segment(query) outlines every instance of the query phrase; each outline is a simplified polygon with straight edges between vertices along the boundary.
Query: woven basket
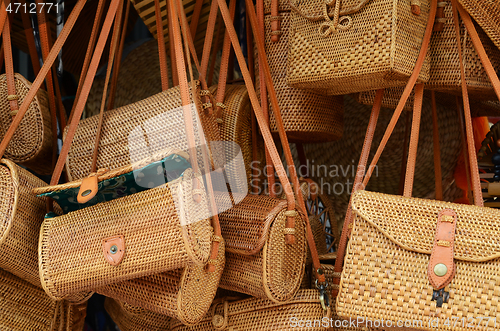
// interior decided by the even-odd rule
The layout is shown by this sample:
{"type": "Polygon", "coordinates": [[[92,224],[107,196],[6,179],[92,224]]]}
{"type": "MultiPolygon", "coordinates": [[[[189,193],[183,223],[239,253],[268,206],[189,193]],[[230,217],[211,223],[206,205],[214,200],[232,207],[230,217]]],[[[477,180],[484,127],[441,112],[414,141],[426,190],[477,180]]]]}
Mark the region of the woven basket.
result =
{"type": "MultiPolygon", "coordinates": [[[[335,327],[336,316],[332,316],[323,310],[320,304],[318,290],[300,290],[292,299],[285,303],[279,304],[273,302],[265,299],[253,298],[230,302],[219,300],[214,303],[209,313],[200,323],[192,327],[183,326],[180,322],[173,320],[171,326],[171,331],[204,331],[227,330],[271,330],[281,331],[308,330],[315,331],[336,330],[355,331],[355,328],[335,327]],[[320,322],[325,321],[327,327],[320,322]],[[310,320],[310,325],[306,324],[310,320]],[[332,323],[335,328],[331,328],[332,323]]],[[[341,322],[337,320],[337,324],[341,322]]]]}
{"type": "MultiPolygon", "coordinates": [[[[221,141],[234,142],[237,144],[232,144],[224,143],[225,161],[229,181],[233,190],[236,188],[235,192],[246,192],[251,189],[254,185],[261,187],[264,180],[264,174],[262,170],[265,164],[264,145],[262,138],[258,134],[257,141],[257,164],[252,164],[253,159],[252,120],[253,115],[247,89],[245,85],[227,85],[225,90],[224,103],[225,107],[222,112],[222,121],[219,127],[220,131],[221,141]],[[256,167],[259,169],[257,181],[252,183],[252,167],[256,167]],[[230,162],[237,157],[240,152],[245,164],[234,162],[230,162]]],[[[213,95],[216,95],[217,89],[215,86],[210,88],[213,95]]]]}
{"type": "Polygon", "coordinates": [[[73,331],[79,331],[83,330],[86,311],[86,303],[75,305],[69,304],[65,301],[54,301],[47,296],[42,289],[31,284],[1,269],[0,270],[0,291],[1,295],[0,306],[0,329],[12,331],[56,331],[60,330],[73,331]]]}
{"type": "Polygon", "coordinates": [[[486,33],[496,46],[500,49],[500,3],[497,1],[467,0],[457,0],[464,8],[473,18],[486,33]]]}
{"type": "MultiPolygon", "coordinates": [[[[451,3],[451,1],[447,0],[444,10],[444,17],[446,21],[443,25],[442,31],[433,31],[430,47],[431,68],[429,81],[426,84],[426,88],[453,93],[461,95],[460,61],[456,44],[456,35],[451,3]]],[[[471,39],[462,22],[460,20],[460,45],[462,46],[463,60],[466,81],[469,93],[472,96],[497,100],[493,87],[474,47],[471,39]]],[[[480,28],[476,25],[477,30],[481,41],[492,64],[496,68],[500,68],[500,51],[480,28]]]]}
{"type": "Polygon", "coordinates": [[[0,207],[2,218],[0,225],[0,268],[5,270],[41,288],[38,266],[38,241],[40,228],[46,211],[45,199],[34,196],[31,192],[33,188],[47,185],[42,181],[26,170],[3,158],[0,162],[0,207]]]}
{"type": "MultiPolygon", "coordinates": [[[[153,39],[143,43],[132,50],[122,62],[119,73],[116,88],[114,104],[115,108],[122,107],[147,98],[161,92],[161,73],[158,55],[158,42],[153,39]]],[[[105,80],[104,75],[100,75],[94,79],[89,96],[87,100],[84,119],[98,114],[100,110],[105,80]]],[[[215,62],[215,68],[212,82],[217,84],[220,64],[220,55],[215,62]]],[[[171,69],[170,57],[167,57],[168,68],[171,69]]],[[[173,86],[171,78],[169,76],[169,86],[173,86]]],[[[197,75],[196,67],[193,67],[194,75],[197,75]]]]}
{"type": "MultiPolygon", "coordinates": [[[[414,68],[422,43],[430,8],[428,0],[421,1],[421,14],[417,16],[412,14],[409,1],[397,0],[373,0],[366,2],[358,0],[341,0],[339,22],[334,31],[322,29],[332,26],[333,22],[328,22],[322,17],[327,2],[311,0],[303,1],[292,0],[296,7],[292,12],[292,16],[287,74],[289,85],[297,88],[322,90],[337,95],[405,85],[414,68]],[[301,15],[319,17],[316,22],[301,15]],[[320,29],[325,32],[330,34],[321,34],[320,29]],[[351,27],[345,24],[350,21],[351,27]]],[[[425,61],[418,80],[424,82],[429,79],[429,62],[425,61]]],[[[333,13],[336,1],[331,1],[332,7],[328,7],[329,13],[333,13]]]]}
{"type": "Polygon", "coordinates": [[[141,331],[145,330],[152,331],[156,331],[169,330],[169,326],[171,321],[171,318],[167,316],[149,311],[142,308],[133,306],[110,298],[105,298],[104,307],[107,312],[121,331],[141,331]]]}
{"type": "MultiPolygon", "coordinates": [[[[404,89],[404,87],[393,88],[385,89],[382,101],[382,108],[396,109],[404,89]]],[[[376,94],[376,90],[359,93],[357,99],[359,103],[372,106],[374,102],[376,94]]],[[[404,109],[409,111],[413,109],[414,95],[413,90],[404,107],[404,109]]]]}
{"type": "Polygon", "coordinates": [[[113,284],[97,289],[97,292],[120,301],[149,310],[151,314],[159,314],[172,317],[187,325],[194,325],[202,319],[208,311],[217,291],[219,282],[225,262],[224,247],[223,240],[219,247],[218,257],[214,263],[216,272],[207,272],[203,266],[190,265],[184,269],[180,269],[137,279],[113,284]]]}
{"type": "MultiPolygon", "coordinates": [[[[189,263],[204,265],[209,257],[213,230],[210,221],[206,195],[202,194],[201,203],[196,203],[193,198],[193,182],[195,175],[191,169],[186,169],[182,177],[161,186],[98,204],[62,215],[45,219],[41,227],[39,243],[39,267],[42,286],[51,297],[58,299],[74,293],[91,290],[113,283],[185,267],[189,263]],[[125,252],[123,259],[116,265],[110,264],[106,257],[107,251],[103,242],[121,235],[125,252]]],[[[54,187],[44,188],[44,190],[67,187],[68,183],[54,187]]],[[[126,167],[123,172],[127,172],[136,166],[126,167]]],[[[117,177],[112,172],[109,177],[117,177]]]]}
{"type": "Polygon", "coordinates": [[[423,323],[413,328],[432,330],[470,330],[471,320],[474,328],[485,330],[498,330],[494,323],[499,314],[497,310],[500,281],[498,272],[500,265],[500,246],[495,238],[499,237],[497,222],[500,216],[500,212],[496,209],[390,195],[365,191],[357,191],[353,197],[352,206],[354,217],[354,225],[346,253],[340,286],[340,292],[337,298],[337,314],[343,318],[352,318],[363,317],[375,320],[395,321],[417,321],[423,323]],[[457,215],[455,235],[453,239],[453,258],[455,267],[453,279],[444,289],[449,295],[440,308],[435,307],[439,297],[433,301],[433,286],[429,283],[428,272],[429,262],[435,239],[439,213],[445,209],[452,209],[457,215]],[[458,323],[444,323],[447,318],[458,323]],[[432,322],[438,317],[439,323],[432,322]]]}
{"type": "MultiPolygon", "coordinates": [[[[286,200],[277,199],[262,195],[248,195],[234,207],[223,212],[219,216],[223,236],[226,241],[226,264],[219,287],[226,289],[247,294],[257,297],[267,298],[275,302],[283,302],[290,299],[299,288],[304,270],[306,255],[305,225],[299,214],[295,218],[295,234],[296,242],[292,244],[285,244],[285,228],[287,205],[286,200]]],[[[232,201],[220,201],[226,197],[216,196],[218,206],[230,205],[232,201]]]]}
{"type": "MultiPolygon", "coordinates": [[[[5,157],[29,168],[42,175],[46,175],[51,174],[52,168],[52,131],[47,93],[43,90],[39,89],[8,146],[5,153],[5,157]]],[[[7,99],[8,93],[5,73],[0,76],[0,107],[1,111],[0,116],[0,137],[3,137],[9,128],[12,122],[11,110],[7,99]]],[[[16,93],[19,97],[18,102],[20,106],[32,85],[21,75],[15,72],[16,93]]]]}
{"type": "MultiPolygon", "coordinates": [[[[177,86],[126,106],[107,111],[104,118],[97,162],[97,169],[105,168],[110,170],[129,165],[135,161],[142,160],[169,148],[174,148],[184,151],[188,151],[184,119],[182,115],[180,90],[177,86]]],[[[98,115],[80,121],[73,140],[66,163],[66,169],[70,181],[87,177],[90,173],[90,168],[95,141],[98,119],[98,115]]],[[[203,109],[200,96],[200,86],[196,80],[190,94],[195,96],[193,101],[203,128],[195,128],[196,143],[203,144],[203,134],[207,142],[220,141],[218,127],[214,117],[203,109]]],[[[213,152],[212,154],[217,164],[223,164],[218,153],[213,152]]],[[[200,169],[204,169],[201,152],[198,148],[198,160],[200,164],[200,169]]]]}
{"type": "MultiPolygon", "coordinates": [[[[287,83],[286,66],[289,46],[288,33],[290,29],[291,14],[287,1],[280,1],[281,29],[285,32],[278,42],[272,42],[270,5],[271,1],[265,0],[266,11],[264,19],[266,35],[265,37],[266,53],[272,77],[285,130],[290,141],[307,142],[323,142],[337,140],[342,136],[343,128],[343,103],[341,97],[331,97],[290,87],[287,83]]],[[[270,101],[269,100],[270,128],[272,133],[278,136],[278,129],[270,101]]],[[[259,72],[257,59],[255,73],[259,72]]],[[[257,91],[260,96],[260,87],[257,83],[257,91]]]]}
{"type": "MultiPolygon", "coordinates": [[[[345,216],[349,199],[349,193],[352,189],[358,160],[360,155],[371,111],[371,107],[359,104],[353,98],[346,96],[344,105],[346,117],[345,126],[345,136],[340,141],[324,144],[309,144],[304,146],[309,165],[309,175],[319,185],[321,192],[329,195],[334,205],[334,210],[340,229],[345,216]]],[[[387,147],[382,154],[367,189],[380,192],[394,194],[398,194],[403,152],[402,145],[405,133],[405,119],[402,115],[392,135],[388,142],[387,147]]],[[[434,192],[434,176],[428,174],[434,174],[432,127],[432,114],[429,99],[424,99],[420,129],[417,157],[418,168],[415,174],[415,180],[413,188],[413,195],[417,197],[427,197],[434,192]]],[[[444,106],[437,97],[438,117],[441,155],[442,175],[445,180],[444,191],[451,185],[451,178],[462,147],[459,123],[455,108],[455,103],[450,107],[444,106]]],[[[374,138],[373,147],[378,145],[394,111],[382,109],[380,113],[374,138]]],[[[297,168],[299,165],[297,154],[294,151],[297,168]]],[[[376,151],[372,150],[370,159],[376,151]]]]}

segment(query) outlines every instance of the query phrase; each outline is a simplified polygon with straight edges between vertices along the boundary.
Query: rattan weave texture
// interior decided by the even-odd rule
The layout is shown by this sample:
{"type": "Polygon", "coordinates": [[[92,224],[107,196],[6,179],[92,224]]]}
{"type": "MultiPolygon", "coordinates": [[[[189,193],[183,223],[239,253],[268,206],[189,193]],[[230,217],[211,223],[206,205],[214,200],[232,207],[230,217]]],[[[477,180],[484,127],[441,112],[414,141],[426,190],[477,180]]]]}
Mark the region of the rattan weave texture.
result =
{"type": "MultiPolygon", "coordinates": [[[[52,131],[47,93],[40,88],[15,133],[5,153],[5,157],[17,163],[20,163],[42,175],[46,175],[51,174],[52,166],[51,160],[52,156],[52,131]]],[[[7,97],[9,94],[7,89],[6,74],[0,75],[0,137],[3,137],[9,128],[13,118],[7,97]]],[[[16,92],[19,98],[17,102],[21,105],[32,84],[21,75],[15,72],[15,80],[16,92]]]]}
{"type": "Polygon", "coordinates": [[[481,27],[486,33],[496,46],[500,49],[500,2],[492,0],[485,1],[481,0],[458,0],[458,1],[481,27]]]}
{"type": "Polygon", "coordinates": [[[170,326],[171,318],[165,315],[152,312],[142,308],[133,306],[110,298],[106,298],[104,305],[106,311],[117,325],[121,331],[142,331],[146,330],[151,331],[160,331],[169,330],[170,326]]]}
{"type": "MultiPolygon", "coordinates": [[[[337,95],[405,85],[414,68],[423,38],[430,8],[428,0],[420,1],[421,15],[412,15],[409,0],[371,0],[358,7],[363,2],[358,0],[345,0],[340,3],[340,14],[336,18],[334,10],[337,1],[300,1],[292,0],[300,14],[292,10],[292,17],[287,74],[289,85],[297,88],[327,90],[329,94],[337,95]],[[330,16],[327,21],[323,18],[327,3],[330,16]],[[320,17],[315,20],[310,20],[302,15],[320,17]],[[330,33],[322,28],[330,27],[330,33]],[[338,25],[334,23],[338,18],[338,25]]],[[[429,80],[429,63],[427,59],[418,79],[423,82],[429,80]]]]}

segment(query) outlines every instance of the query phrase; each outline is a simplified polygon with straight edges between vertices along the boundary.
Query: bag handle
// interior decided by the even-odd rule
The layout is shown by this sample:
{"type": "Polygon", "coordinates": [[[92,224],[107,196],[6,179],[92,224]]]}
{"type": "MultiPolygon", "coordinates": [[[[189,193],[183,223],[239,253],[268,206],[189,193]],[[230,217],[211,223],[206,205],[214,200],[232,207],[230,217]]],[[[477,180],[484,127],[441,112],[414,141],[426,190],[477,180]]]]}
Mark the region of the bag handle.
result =
{"type": "MultiPolygon", "coordinates": [[[[23,102],[17,114],[20,116],[15,116],[10,126],[0,144],[0,158],[4,155],[6,149],[21,121],[28,109],[39,88],[40,88],[46,76],[50,70],[62,47],[73,27],[86,1],[87,0],[78,0],[73,9],[66,23],[61,32],[59,37],[54,44],[37,76],[23,102]]],[[[0,14],[0,23],[3,16],[1,11],[0,14]]],[[[3,5],[0,5],[0,11],[5,4],[2,2],[3,5]]]]}
{"type": "MultiPolygon", "coordinates": [[[[259,33],[257,18],[252,0],[246,0],[246,7],[249,14],[250,22],[253,30],[259,56],[259,62],[263,68],[267,86],[270,91],[271,100],[275,114],[283,147],[296,193],[299,205],[299,209],[307,227],[306,234],[314,265],[320,283],[326,283],[325,277],[322,271],[308,218],[297,175],[294,166],[287,138],[285,133],[276,95],[273,85],[269,67],[265,53],[265,49],[264,42],[259,33]]],[[[227,6],[224,0],[217,0],[220,9],[228,32],[249,93],[249,97],[265,142],[273,161],[275,167],[286,194],[288,205],[287,218],[291,218],[295,215],[295,198],[289,181],[265,119],[258,101],[257,95],[238,40],[236,32],[231,23],[230,14],[227,6]]],[[[326,285],[319,286],[321,295],[323,295],[326,285]]],[[[293,225],[294,221],[292,218],[291,223],[288,219],[288,223],[293,225]]],[[[286,229],[292,229],[288,225],[286,229]]],[[[290,239],[288,243],[294,243],[290,239]]],[[[288,233],[293,234],[293,230],[288,233]]]]}
{"type": "MultiPolygon", "coordinates": [[[[25,14],[21,14],[22,21],[26,39],[32,64],[33,69],[35,76],[37,75],[40,70],[40,63],[38,58],[33,31],[30,18],[25,14]]],[[[24,0],[23,3],[27,3],[24,0]]]]}
{"type": "Polygon", "coordinates": [[[15,83],[14,68],[12,50],[10,31],[10,20],[7,14],[4,22],[2,36],[2,40],[4,51],[5,64],[6,74],[6,79],[8,94],[7,99],[9,102],[10,110],[11,110],[10,114],[13,118],[17,114],[19,109],[18,100],[19,96],[17,95],[15,83]]]}

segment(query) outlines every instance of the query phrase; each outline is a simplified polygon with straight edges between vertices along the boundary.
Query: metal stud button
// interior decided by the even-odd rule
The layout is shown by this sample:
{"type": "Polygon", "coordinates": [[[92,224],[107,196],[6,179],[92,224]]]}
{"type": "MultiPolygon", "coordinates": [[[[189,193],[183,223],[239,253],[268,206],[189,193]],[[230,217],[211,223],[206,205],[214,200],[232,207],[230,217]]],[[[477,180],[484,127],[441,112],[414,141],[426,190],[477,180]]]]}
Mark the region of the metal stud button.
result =
{"type": "Polygon", "coordinates": [[[110,253],[112,254],[116,254],[118,251],[118,247],[115,245],[114,245],[110,247],[110,253]]]}
{"type": "Polygon", "coordinates": [[[445,264],[441,263],[437,264],[436,264],[434,268],[434,272],[437,276],[441,277],[445,275],[446,275],[447,271],[447,266],[445,264]]]}
{"type": "Polygon", "coordinates": [[[81,196],[82,196],[84,197],[89,195],[92,191],[93,190],[87,189],[89,190],[84,190],[86,191],[82,192],[81,196]]]}

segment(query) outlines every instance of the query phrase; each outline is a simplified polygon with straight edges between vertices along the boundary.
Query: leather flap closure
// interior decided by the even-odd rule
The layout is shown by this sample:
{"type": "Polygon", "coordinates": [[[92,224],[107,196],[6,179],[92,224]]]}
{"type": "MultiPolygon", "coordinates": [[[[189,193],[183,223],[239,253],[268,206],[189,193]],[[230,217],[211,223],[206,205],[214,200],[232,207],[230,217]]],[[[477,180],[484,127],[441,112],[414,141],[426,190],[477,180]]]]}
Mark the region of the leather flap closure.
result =
{"type": "Polygon", "coordinates": [[[482,262],[500,257],[500,210],[490,208],[444,202],[426,199],[412,198],[365,191],[359,191],[354,194],[352,201],[352,211],[375,227],[390,240],[406,250],[427,254],[431,254],[434,244],[438,215],[445,209],[452,209],[457,215],[454,243],[454,259],[463,261],[482,262]]]}
{"type": "Polygon", "coordinates": [[[228,195],[215,194],[216,203],[219,208],[223,207],[226,211],[222,212],[219,216],[223,238],[225,239],[225,244],[226,250],[236,250],[240,253],[248,255],[252,255],[261,250],[268,237],[269,230],[273,222],[278,215],[285,212],[287,207],[287,202],[284,200],[261,195],[248,195],[234,207],[230,208],[232,203],[228,195]]]}

